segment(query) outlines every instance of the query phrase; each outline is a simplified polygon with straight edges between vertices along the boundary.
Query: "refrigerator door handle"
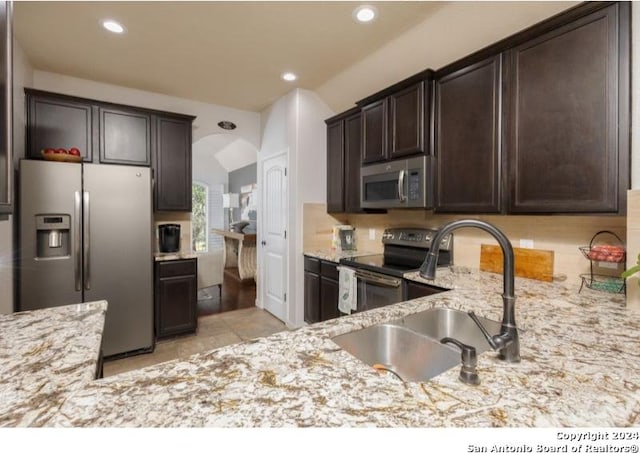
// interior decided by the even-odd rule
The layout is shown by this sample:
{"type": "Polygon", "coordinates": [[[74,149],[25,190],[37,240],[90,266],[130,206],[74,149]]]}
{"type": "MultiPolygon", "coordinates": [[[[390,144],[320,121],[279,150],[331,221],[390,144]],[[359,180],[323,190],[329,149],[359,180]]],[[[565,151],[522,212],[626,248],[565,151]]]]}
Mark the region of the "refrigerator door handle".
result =
{"type": "Polygon", "coordinates": [[[83,214],[84,220],[83,227],[84,225],[83,234],[83,267],[84,289],[89,290],[91,289],[90,274],[90,196],[88,191],[83,191],[83,214]]]}
{"type": "Polygon", "coordinates": [[[80,264],[82,259],[81,254],[81,196],[79,191],[75,191],[74,196],[74,219],[73,238],[74,264],[75,286],[75,291],[81,291],[82,289],[80,264]]]}

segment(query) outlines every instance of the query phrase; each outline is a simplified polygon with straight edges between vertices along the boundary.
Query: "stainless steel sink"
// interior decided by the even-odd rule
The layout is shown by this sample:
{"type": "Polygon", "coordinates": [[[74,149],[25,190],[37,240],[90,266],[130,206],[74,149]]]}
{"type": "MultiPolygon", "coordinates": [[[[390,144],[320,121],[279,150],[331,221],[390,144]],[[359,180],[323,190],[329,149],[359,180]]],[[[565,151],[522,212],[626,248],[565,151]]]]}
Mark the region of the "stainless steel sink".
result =
{"type": "Polygon", "coordinates": [[[405,381],[426,381],[459,364],[460,360],[460,353],[454,349],[444,345],[433,339],[419,334],[401,326],[392,324],[382,324],[334,337],[333,341],[345,350],[359,359],[375,368],[389,370],[405,381]]]}
{"type": "MultiPolygon", "coordinates": [[[[475,347],[477,354],[484,352],[491,349],[487,341],[482,334],[480,330],[466,312],[448,308],[439,308],[431,309],[408,316],[394,322],[396,324],[410,329],[416,332],[433,338],[439,340],[445,337],[452,337],[467,345],[475,347]]],[[[502,324],[482,317],[478,317],[487,330],[492,335],[499,334],[501,325],[502,324]]]]}
{"type": "MultiPolygon", "coordinates": [[[[433,308],[384,324],[376,325],[360,330],[334,337],[332,340],[345,350],[362,361],[376,368],[389,370],[403,380],[415,382],[425,381],[461,364],[461,351],[454,346],[442,345],[439,341],[445,337],[451,337],[476,348],[477,355],[491,348],[480,330],[466,312],[448,308],[433,308]]],[[[488,332],[492,335],[500,333],[500,323],[485,318],[479,317],[488,332]]]]}

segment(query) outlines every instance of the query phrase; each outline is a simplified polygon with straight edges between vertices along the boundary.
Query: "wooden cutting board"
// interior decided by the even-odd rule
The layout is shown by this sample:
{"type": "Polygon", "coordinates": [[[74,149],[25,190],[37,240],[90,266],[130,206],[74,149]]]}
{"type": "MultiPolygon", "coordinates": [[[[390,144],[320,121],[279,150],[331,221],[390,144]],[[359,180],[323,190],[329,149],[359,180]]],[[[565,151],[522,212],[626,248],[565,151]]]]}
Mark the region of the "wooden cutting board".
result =
{"type": "MultiPolygon", "coordinates": [[[[553,251],[531,249],[517,248],[514,247],[515,267],[515,276],[551,282],[553,278],[554,255],[553,251]]],[[[500,246],[483,244],[481,245],[480,266],[480,270],[502,274],[503,268],[503,256],[500,246]]]]}

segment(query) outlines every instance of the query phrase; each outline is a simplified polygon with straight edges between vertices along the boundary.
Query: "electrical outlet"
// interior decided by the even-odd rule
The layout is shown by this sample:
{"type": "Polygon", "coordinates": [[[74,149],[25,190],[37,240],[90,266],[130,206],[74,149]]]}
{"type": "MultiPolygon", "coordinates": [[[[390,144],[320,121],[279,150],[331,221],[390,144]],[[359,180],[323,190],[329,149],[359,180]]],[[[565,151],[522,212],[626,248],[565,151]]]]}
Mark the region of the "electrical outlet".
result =
{"type": "Polygon", "coordinates": [[[369,239],[371,240],[375,240],[376,238],[376,230],[373,228],[369,228],[369,239]]]}
{"type": "Polygon", "coordinates": [[[520,239],[520,248],[533,249],[534,247],[534,240],[532,239],[520,239]]]}

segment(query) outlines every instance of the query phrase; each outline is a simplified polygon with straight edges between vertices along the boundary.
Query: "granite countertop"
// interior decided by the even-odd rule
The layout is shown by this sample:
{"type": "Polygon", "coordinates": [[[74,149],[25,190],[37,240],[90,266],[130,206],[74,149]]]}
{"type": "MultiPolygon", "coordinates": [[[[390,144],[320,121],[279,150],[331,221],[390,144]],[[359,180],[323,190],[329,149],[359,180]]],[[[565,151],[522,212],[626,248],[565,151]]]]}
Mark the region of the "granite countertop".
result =
{"type": "Polygon", "coordinates": [[[361,256],[373,255],[378,254],[373,252],[361,250],[340,251],[329,249],[321,249],[323,250],[308,251],[304,252],[304,255],[309,257],[323,259],[321,260],[336,262],[334,263],[339,263],[340,259],[345,258],[361,256]]]}
{"type": "Polygon", "coordinates": [[[529,427],[640,426],[640,314],[625,309],[623,296],[585,290],[581,293],[557,283],[545,283],[522,279],[516,279],[516,317],[521,330],[521,363],[509,364],[498,360],[492,351],[480,355],[477,365],[482,383],[474,388],[458,382],[458,366],[425,383],[402,383],[392,376],[380,374],[336,346],[330,337],[437,306],[474,310],[480,315],[500,321],[502,280],[499,275],[456,269],[449,275],[440,269],[437,284],[459,287],[454,290],[289,331],[192,356],[186,360],[168,362],[81,385],[52,401],[38,400],[52,417],[30,419],[31,425],[74,426],[377,426],[478,427],[503,426],[529,427]]]}
{"type": "Polygon", "coordinates": [[[155,261],[165,261],[185,259],[192,259],[197,258],[197,253],[193,252],[165,253],[157,252],[153,254],[155,261]]]}
{"type": "Polygon", "coordinates": [[[382,375],[341,349],[330,339],[334,336],[437,306],[471,310],[490,319],[501,320],[502,276],[460,268],[439,269],[434,284],[454,290],[332,320],[203,353],[91,382],[86,380],[50,396],[30,387],[21,401],[12,403],[20,412],[7,409],[1,419],[4,425],[61,426],[230,426],[234,427],[313,426],[528,427],[640,426],[640,313],[626,310],[623,296],[584,290],[581,294],[563,285],[516,278],[516,318],[520,328],[521,363],[511,364],[498,360],[494,352],[485,352],[477,358],[481,384],[475,388],[458,382],[459,366],[423,383],[403,383],[389,374],[382,375]]]}
{"type": "Polygon", "coordinates": [[[39,310],[19,312],[8,315],[0,315],[0,426],[46,425],[58,406],[62,404],[71,391],[85,386],[95,378],[107,305],[106,300],[82,304],[78,304],[39,310]]]}

